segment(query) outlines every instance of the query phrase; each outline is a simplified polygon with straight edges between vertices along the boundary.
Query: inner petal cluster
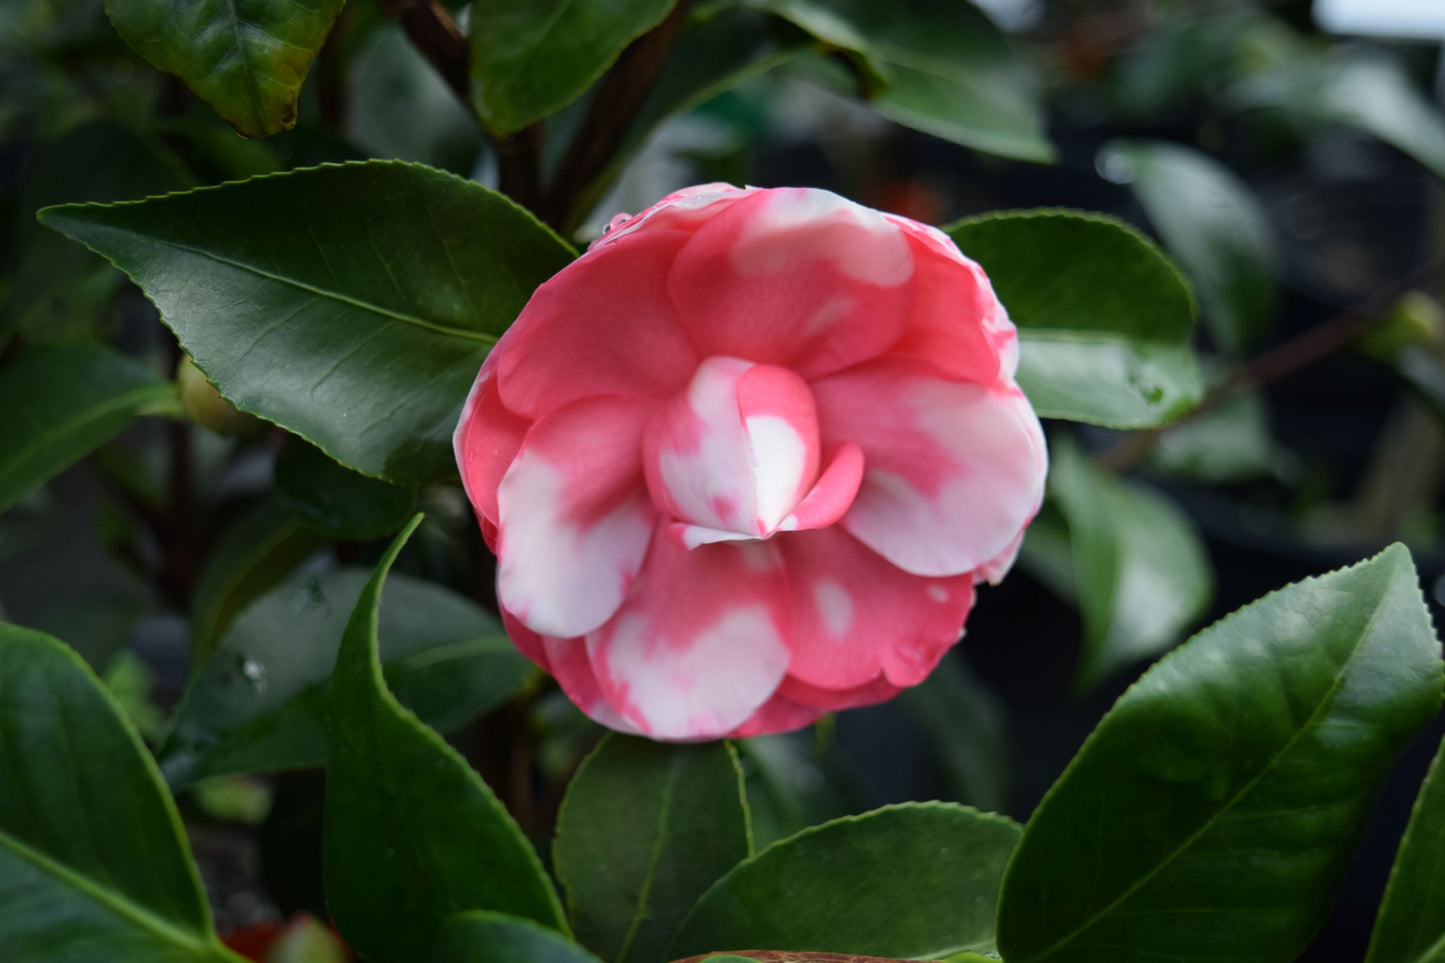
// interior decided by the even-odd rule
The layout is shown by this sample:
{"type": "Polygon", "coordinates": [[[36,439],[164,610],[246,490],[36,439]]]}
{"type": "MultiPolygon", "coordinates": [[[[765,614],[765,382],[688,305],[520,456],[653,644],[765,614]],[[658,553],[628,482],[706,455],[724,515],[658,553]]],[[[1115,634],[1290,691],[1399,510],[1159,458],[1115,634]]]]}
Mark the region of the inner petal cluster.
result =
{"type": "Polygon", "coordinates": [[[862,453],[847,452],[842,471],[830,464],[820,479],[821,447],[817,406],[810,386],[789,368],[716,355],[703,361],[685,390],[660,407],[645,431],[643,446],[644,471],[651,500],[669,524],[669,535],[688,548],[718,542],[769,538],[777,531],[816,527],[840,517],[855,496],[862,476],[862,453]],[[825,511],[810,510],[823,501],[829,502],[825,511]]]}

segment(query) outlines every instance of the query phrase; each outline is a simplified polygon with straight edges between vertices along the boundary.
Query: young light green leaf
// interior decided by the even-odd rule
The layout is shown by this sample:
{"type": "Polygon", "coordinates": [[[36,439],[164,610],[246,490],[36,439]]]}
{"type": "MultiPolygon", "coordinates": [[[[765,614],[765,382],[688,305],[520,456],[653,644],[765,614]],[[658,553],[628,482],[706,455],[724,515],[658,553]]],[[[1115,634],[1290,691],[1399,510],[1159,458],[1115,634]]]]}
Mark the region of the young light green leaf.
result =
{"type": "Polygon", "coordinates": [[[1445,963],[1445,774],[1445,741],[1441,742],[1419,793],[1397,855],[1375,924],[1365,963],[1445,963]]]}
{"type": "Polygon", "coordinates": [[[1176,957],[1288,962],[1299,954],[1323,919],[1384,775],[1404,743],[1432,718],[1442,701],[1440,651],[1407,549],[1397,545],[1366,562],[1274,592],[1205,630],[1154,666],[1117,701],[1035,812],[1008,870],[999,907],[999,948],[1010,963],[1176,957]]]}
{"type": "Polygon", "coordinates": [[[486,911],[472,911],[455,915],[445,921],[431,958],[434,963],[587,963],[602,963],[597,958],[582,947],[551,930],[530,921],[486,911]]]}
{"type": "Polygon", "coordinates": [[[0,755],[0,958],[17,963],[59,963],[93,958],[99,946],[107,963],[224,963],[240,959],[222,947],[213,932],[209,909],[174,806],[140,738],[126,722],[118,705],[79,657],[50,636],[0,622],[0,724],[5,750],[0,755]]]}
{"type": "Polygon", "coordinates": [[[1194,406],[1202,395],[1202,378],[1190,342],[1195,320],[1194,300],[1181,274],[1153,243],[1120,221],[1100,215],[1063,210],[1005,212],[966,219],[945,228],[965,255],[981,263],[1019,332],[1021,344],[1018,381],[1041,416],[1088,422],[1114,428],[1141,428],[1167,423],[1194,406]]]}
{"type": "Polygon", "coordinates": [[[280,503],[318,532],[332,538],[358,541],[382,537],[398,530],[416,510],[417,490],[361,475],[337,463],[314,446],[295,436],[288,436],[278,452],[274,470],[274,487],[280,503]]]}
{"type": "Polygon", "coordinates": [[[709,889],[685,918],[665,958],[750,947],[801,951],[814,950],[891,957],[930,957],[993,946],[995,905],[1004,869],[1021,829],[1004,817],[953,804],[908,803],[826,823],[779,842],[737,866],[709,889]]]}
{"type": "Polygon", "coordinates": [[[1055,152],[1046,135],[1041,97],[1027,65],[988,17],[966,0],[903,0],[885,5],[867,0],[754,0],[754,5],[766,8],[817,36],[824,44],[858,54],[879,89],[864,92],[875,111],[898,123],[974,149],[1023,160],[1049,162],[1055,152]]]}
{"type": "Polygon", "coordinates": [[[500,134],[511,133],[551,114],[575,100],[615,61],[626,45],[661,22],[678,0],[481,0],[472,7],[470,36],[472,95],[479,116],[490,129],[500,134]]]}
{"type": "Polygon", "coordinates": [[[328,907],[344,938],[358,953],[379,963],[413,963],[429,954],[445,917],[478,908],[526,918],[563,931],[567,928],[558,899],[535,852],[503,806],[462,757],[397,701],[384,681],[377,642],[382,585],[399,552],[421,520],[419,515],[399,534],[364,587],[343,635],[331,688],[324,840],[324,874],[328,907]]]}
{"type": "Polygon", "coordinates": [[[1275,257],[1272,231],[1264,212],[1247,185],[1222,164],[1191,148],[1166,142],[1125,140],[1108,143],[1098,154],[1097,166],[1106,177],[1129,186],[1169,251],[1178,259],[1198,290],[1215,339],[1226,352],[1237,353],[1257,343],[1268,331],[1276,309],[1277,295],[1273,278],[1275,257]]]}
{"type": "MultiPolygon", "coordinates": [[[[370,574],[357,568],[299,574],[254,601],[236,619],[188,689],[159,758],[169,783],[178,788],[208,776],[237,772],[269,771],[321,765],[326,759],[325,727],[329,703],[329,684],[342,631],[370,574]]],[[[379,624],[380,656],[388,682],[401,703],[438,731],[452,731],[515,695],[532,675],[531,664],[516,651],[494,618],[473,602],[434,584],[399,574],[387,579],[379,624]]]]}
{"type": "Polygon", "coordinates": [[[175,386],[132,359],[100,345],[41,345],[19,351],[0,368],[0,451],[0,513],[17,503],[21,498],[129,426],[138,415],[175,398],[175,386]]]}
{"type": "Polygon", "coordinates": [[[752,852],[740,765],[731,744],[723,742],[692,746],[669,745],[610,734],[582,764],[570,783],[559,814],[553,857],[557,874],[566,892],[570,918],[580,941],[611,963],[664,963],[663,951],[682,917],[704,891],[752,852]]]}
{"type": "Polygon", "coordinates": [[[1307,120],[1351,126],[1379,138],[1411,156],[1440,177],[1445,179],[1445,115],[1418,89],[1398,63],[1379,54],[1342,51],[1330,56],[1293,59],[1274,71],[1242,81],[1230,90],[1231,99],[1239,106],[1271,109],[1307,120]]]}
{"type": "Polygon", "coordinates": [[[345,0],[304,3],[299,0],[250,0],[241,4],[227,0],[106,0],[106,11],[117,32],[140,56],[162,71],[175,75],[246,137],[262,137],[292,128],[295,124],[298,95],[308,69],[330,31],[345,0]]]}
{"type": "Polygon", "coordinates": [[[1072,553],[1074,594],[1084,623],[1084,646],[1076,678],[1078,688],[1088,689],[1125,664],[1152,657],[1180,640],[1185,630],[1205,612],[1213,593],[1213,577],[1201,540],[1190,519],[1167,499],[1145,487],[1122,480],[1092,465],[1074,445],[1054,444],[1049,482],[1052,499],[1067,523],[1072,553]]]}
{"type": "Polygon", "coordinates": [[[482,186],[421,165],[374,161],[310,168],[133,203],[47,207],[40,220],[108,257],[143,288],[199,366],[230,402],[308,439],[344,465],[401,484],[420,484],[455,475],[451,437],[463,401],[490,346],[512,321],[538,285],[569,262],[569,247],[522,209],[482,186]]]}

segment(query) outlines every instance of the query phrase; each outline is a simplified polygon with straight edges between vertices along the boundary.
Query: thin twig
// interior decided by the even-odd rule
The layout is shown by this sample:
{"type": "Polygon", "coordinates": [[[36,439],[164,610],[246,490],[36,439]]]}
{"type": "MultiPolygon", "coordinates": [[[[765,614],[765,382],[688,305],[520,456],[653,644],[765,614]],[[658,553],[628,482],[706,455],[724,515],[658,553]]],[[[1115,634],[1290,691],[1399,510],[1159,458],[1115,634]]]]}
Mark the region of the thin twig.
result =
{"type": "Polygon", "coordinates": [[[1132,467],[1148,455],[1169,430],[1218,407],[1238,394],[1257,389],[1303,369],[1352,344],[1362,335],[1386,319],[1389,306],[1403,293],[1429,279],[1445,264],[1445,260],[1437,259],[1359,301],[1322,323],[1238,366],[1206,393],[1199,404],[1170,425],[1133,432],[1096,457],[1097,464],[1119,471],[1132,467]]]}
{"type": "Polygon", "coordinates": [[[587,112],[561,160],[551,184],[539,202],[537,213],[547,223],[565,230],[574,226],[569,221],[580,213],[572,209],[578,197],[617,152],[658,77],[676,39],[686,22],[689,0],[680,0],[667,17],[656,27],[636,40],[626,48],[598,87],[587,112]]]}
{"type": "Polygon", "coordinates": [[[467,39],[450,14],[437,0],[379,0],[381,6],[399,21],[411,42],[433,66],[464,104],[470,105],[469,50],[467,39]]]}
{"type": "Polygon", "coordinates": [[[539,121],[512,134],[496,138],[494,143],[498,164],[498,189],[520,205],[534,209],[540,200],[540,175],[543,134],[543,124],[539,121]]]}

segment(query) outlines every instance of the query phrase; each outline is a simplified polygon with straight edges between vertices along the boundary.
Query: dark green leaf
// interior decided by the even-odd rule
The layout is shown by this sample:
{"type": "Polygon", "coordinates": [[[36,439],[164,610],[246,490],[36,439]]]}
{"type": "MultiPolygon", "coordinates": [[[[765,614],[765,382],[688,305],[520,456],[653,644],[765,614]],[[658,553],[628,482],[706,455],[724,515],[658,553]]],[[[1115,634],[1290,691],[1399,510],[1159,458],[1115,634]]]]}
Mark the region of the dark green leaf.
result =
{"type": "Polygon", "coordinates": [[[1130,187],[1170,252],[1178,259],[1198,290],[1216,342],[1226,351],[1236,353],[1254,345],[1268,332],[1276,308],[1273,239],[1269,221],[1247,185],[1227,168],[1196,150],[1172,143],[1128,140],[1108,143],[1099,153],[1098,167],[1107,177],[1130,187]]]}
{"type": "Polygon", "coordinates": [[[16,504],[23,496],[113,437],[149,408],[160,407],[175,399],[175,386],[132,359],[100,345],[41,345],[20,351],[0,368],[0,481],[0,513],[16,504]]]}
{"type": "Polygon", "coordinates": [[[106,0],[106,10],[119,35],[146,61],[179,79],[246,137],[262,137],[290,128],[295,125],[297,100],[307,71],[330,31],[345,0],[319,0],[313,3],[281,0],[106,0]]]}
{"type": "Polygon", "coordinates": [[[599,963],[598,958],[556,932],[530,921],[484,911],[473,911],[452,916],[445,922],[431,959],[436,963],[559,963],[599,963]]]}
{"type": "Polygon", "coordinates": [[[1381,906],[1365,961],[1369,963],[1442,963],[1445,959],[1445,777],[1441,774],[1445,767],[1445,741],[1442,741],[1418,796],[1401,844],[1381,906]]]}
{"type": "Polygon", "coordinates": [[[923,683],[905,690],[901,698],[902,704],[924,732],[929,746],[942,768],[954,799],[985,811],[999,812],[1006,807],[1011,774],[1005,724],[998,701],[958,658],[944,658],[923,683]]]}
{"type": "Polygon", "coordinates": [[[1331,55],[1293,59],[1280,68],[1238,83],[1229,93],[1238,106],[1269,108],[1312,121],[1347,125],[1373,135],[1415,158],[1439,177],[1445,178],[1445,116],[1416,86],[1396,62],[1374,52],[1362,54],[1351,51],[1339,51],[1331,55]]]}
{"type": "Polygon", "coordinates": [[[280,503],[321,533],[335,539],[362,540],[381,537],[396,531],[409,519],[416,509],[417,494],[415,489],[398,486],[354,472],[337,463],[315,447],[295,436],[287,436],[278,454],[274,471],[275,490],[280,503]]]}
{"type": "Polygon", "coordinates": [[[1396,545],[1368,562],[1279,590],[1213,625],[1157,664],[1120,698],[1037,809],[1008,871],[999,911],[999,946],[1009,962],[1150,959],[1288,961],[1304,948],[1327,911],[1382,779],[1402,745],[1436,713],[1441,701],[1440,652],[1407,550],[1396,545]]]}
{"type": "Polygon", "coordinates": [[[1286,475],[1291,459],[1287,452],[1276,445],[1271,435],[1267,408],[1262,395],[1244,393],[1171,427],[1158,438],[1148,462],[1150,467],[1170,474],[1217,484],[1286,475]]]}
{"type": "Polygon", "coordinates": [[[677,0],[481,0],[472,7],[470,36],[472,93],[477,112],[489,128],[501,134],[516,131],[559,110],[580,96],[613,62],[630,42],[659,24],[677,0]]]}
{"type": "Polygon", "coordinates": [[[984,266],[998,296],[1021,331],[1019,382],[1041,416],[1081,421],[1117,428],[1149,427],[1168,422],[1196,404],[1202,393],[1201,375],[1190,345],[1196,311],[1188,286],[1174,265],[1146,238],[1116,219],[1077,211],[1043,210],[992,214],[959,221],[946,229],[963,252],[984,266]]]}
{"type": "Polygon", "coordinates": [[[397,555],[420,521],[419,516],[399,534],[363,590],[344,633],[333,678],[327,743],[328,765],[324,843],[324,872],[328,906],[343,936],[358,953],[379,963],[413,963],[428,956],[445,917],[474,908],[502,912],[566,930],[561,907],[537,856],[505,809],[460,755],[396,701],[383,679],[377,639],[382,584],[397,555]]]}
{"type": "Polygon", "coordinates": [[[225,530],[207,556],[198,576],[192,602],[192,637],[193,657],[198,659],[208,656],[234,618],[251,602],[283,579],[320,546],[320,538],[274,500],[266,499],[244,514],[225,530]]]}
{"type": "Polygon", "coordinates": [[[1073,558],[1073,586],[1084,623],[1084,646],[1077,677],[1078,687],[1089,688],[1125,664],[1152,657],[1176,643],[1208,606],[1213,590],[1212,573],[1199,536],[1189,518],[1165,498],[1145,487],[1126,482],[1093,465],[1071,444],[1054,444],[1049,482],[1051,496],[1067,523],[1073,558]]]}
{"type": "Polygon", "coordinates": [[[566,892],[569,915],[580,941],[612,963],[663,963],[663,950],[683,916],[703,892],[751,852],[747,810],[743,796],[742,774],[733,748],[725,742],[694,746],[668,745],[612,734],[581,765],[569,786],[559,815],[553,857],[557,875],[566,892]]]}
{"type": "MultiPolygon", "coordinates": [[[[202,777],[232,772],[264,771],[320,765],[325,761],[329,684],[342,631],[370,573],[344,568],[323,574],[300,574],[256,600],[238,616],[192,684],[176,714],[173,731],[160,757],[169,783],[178,788],[202,777]]],[[[512,697],[531,675],[530,663],[517,653],[493,617],[472,602],[439,586],[396,574],[387,581],[379,627],[381,658],[388,681],[402,703],[434,728],[452,730],[512,697]]]]}
{"type": "Polygon", "coordinates": [[[864,0],[821,3],[817,0],[762,0],[760,4],[812,32],[827,44],[851,48],[858,39],[864,43],[856,50],[885,82],[869,99],[874,109],[887,118],[932,135],[982,151],[1025,160],[1049,162],[1055,153],[1045,134],[1043,108],[1031,71],[991,20],[966,0],[903,0],[887,4],[864,0]]]}
{"type": "Polygon", "coordinates": [[[194,360],[229,401],[310,440],[344,465],[403,484],[419,484],[456,474],[450,439],[463,401],[488,350],[540,284],[568,262],[570,249],[524,210],[481,186],[420,165],[377,161],[305,169],[136,203],[48,208],[41,221],[107,256],[145,289],[194,360]]]}
{"type": "Polygon", "coordinates": [[[45,634],[0,623],[0,732],[5,733],[0,760],[0,958],[17,963],[72,963],[103,958],[108,963],[223,963],[240,959],[222,948],[213,932],[208,906],[175,809],[139,736],[129,727],[115,701],[77,655],[45,634]]]}
{"type": "Polygon", "coordinates": [[[987,949],[993,946],[995,905],[1001,877],[1021,830],[1010,819],[948,803],[909,803],[823,824],[780,842],[737,866],[704,895],[685,919],[669,951],[668,959],[715,951],[753,947],[783,950],[813,950],[897,957],[938,956],[967,949],[987,949]]]}

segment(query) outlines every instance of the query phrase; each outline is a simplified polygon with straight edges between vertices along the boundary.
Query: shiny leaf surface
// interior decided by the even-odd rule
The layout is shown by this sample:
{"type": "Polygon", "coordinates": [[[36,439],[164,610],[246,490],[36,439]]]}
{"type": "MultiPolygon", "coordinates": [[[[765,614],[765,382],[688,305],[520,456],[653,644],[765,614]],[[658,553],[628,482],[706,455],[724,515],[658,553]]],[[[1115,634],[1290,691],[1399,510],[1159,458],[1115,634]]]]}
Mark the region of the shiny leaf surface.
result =
{"type": "Polygon", "coordinates": [[[1418,796],[1397,856],[1375,925],[1365,963],[1440,963],[1445,960],[1445,774],[1445,741],[1441,742],[1418,796]]]}

